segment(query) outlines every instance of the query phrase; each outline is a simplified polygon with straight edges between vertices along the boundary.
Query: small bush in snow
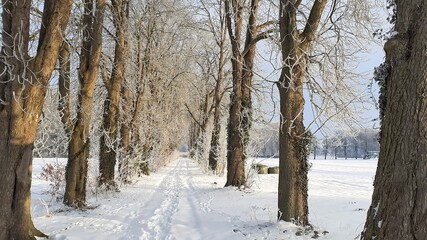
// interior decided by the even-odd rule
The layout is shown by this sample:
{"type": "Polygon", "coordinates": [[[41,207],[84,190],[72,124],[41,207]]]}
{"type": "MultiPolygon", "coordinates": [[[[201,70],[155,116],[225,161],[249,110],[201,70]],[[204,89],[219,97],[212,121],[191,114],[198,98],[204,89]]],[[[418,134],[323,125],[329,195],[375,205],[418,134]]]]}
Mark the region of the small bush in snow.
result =
{"type": "Polygon", "coordinates": [[[48,191],[49,194],[58,201],[62,198],[62,193],[64,188],[65,176],[65,168],[64,164],[58,161],[53,162],[55,163],[47,163],[42,167],[42,171],[40,174],[40,179],[50,182],[49,187],[50,185],[50,189],[48,191]]]}

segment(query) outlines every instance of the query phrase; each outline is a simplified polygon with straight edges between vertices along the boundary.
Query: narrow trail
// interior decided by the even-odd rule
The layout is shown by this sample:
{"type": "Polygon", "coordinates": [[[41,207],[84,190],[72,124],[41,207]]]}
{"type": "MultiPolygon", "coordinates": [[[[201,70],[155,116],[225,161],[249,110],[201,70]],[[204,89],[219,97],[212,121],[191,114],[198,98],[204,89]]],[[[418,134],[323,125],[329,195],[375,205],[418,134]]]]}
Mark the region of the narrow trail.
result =
{"type": "Polygon", "coordinates": [[[213,189],[202,189],[194,182],[193,177],[202,176],[201,171],[196,164],[187,158],[179,158],[162,169],[164,176],[154,192],[146,203],[129,217],[130,221],[128,225],[127,234],[120,239],[142,239],[140,240],[152,239],[223,239],[224,233],[218,234],[217,230],[218,224],[223,225],[218,229],[230,228],[229,233],[233,233],[232,228],[225,218],[219,214],[212,212],[209,206],[212,199],[208,193],[213,189]],[[218,222],[218,217],[222,220],[218,222]]]}

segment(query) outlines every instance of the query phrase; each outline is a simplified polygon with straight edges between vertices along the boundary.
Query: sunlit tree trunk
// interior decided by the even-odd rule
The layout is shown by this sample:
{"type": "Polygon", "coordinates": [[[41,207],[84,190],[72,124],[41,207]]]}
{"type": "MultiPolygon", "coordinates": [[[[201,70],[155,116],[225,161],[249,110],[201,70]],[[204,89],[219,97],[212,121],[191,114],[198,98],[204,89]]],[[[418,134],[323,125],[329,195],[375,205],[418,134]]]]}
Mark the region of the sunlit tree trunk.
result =
{"type": "Polygon", "coordinates": [[[71,117],[70,108],[70,70],[71,66],[70,57],[70,47],[68,43],[64,41],[61,47],[59,55],[59,68],[60,66],[59,73],[58,83],[59,93],[59,99],[58,110],[60,114],[61,121],[64,126],[64,129],[68,138],[72,131],[71,117]]]}
{"type": "Polygon", "coordinates": [[[395,1],[397,14],[394,30],[396,35],[387,40],[384,47],[386,54],[385,63],[381,66],[384,75],[377,76],[384,90],[381,97],[381,120],[382,118],[380,152],[377,170],[374,183],[374,191],[365,226],[361,239],[386,239],[417,240],[426,239],[427,231],[427,125],[425,118],[427,114],[427,104],[425,92],[427,88],[427,57],[426,53],[427,45],[427,6],[425,1],[419,0],[411,1],[395,1]]]}
{"type": "Polygon", "coordinates": [[[108,188],[116,185],[114,181],[117,152],[117,142],[119,125],[119,121],[120,111],[119,113],[120,95],[124,76],[127,51],[126,34],[129,12],[129,0],[112,0],[113,21],[116,31],[116,41],[114,61],[111,75],[108,79],[103,78],[108,93],[104,105],[102,132],[100,143],[100,159],[99,170],[100,174],[99,183],[100,185],[105,184],[108,188]]]}
{"type": "Polygon", "coordinates": [[[241,0],[232,2],[233,13],[230,6],[230,1],[226,0],[225,2],[226,22],[232,48],[232,77],[233,89],[231,94],[228,126],[227,151],[227,179],[226,186],[232,185],[233,186],[240,186],[245,184],[244,157],[243,141],[240,133],[242,86],[242,75],[243,67],[241,63],[243,62],[240,51],[242,26],[242,13],[243,3],[241,0]],[[234,31],[232,26],[233,16],[234,18],[234,31]]]}
{"type": "Polygon", "coordinates": [[[30,17],[31,1],[23,1],[11,0],[2,2],[2,47],[0,55],[0,170],[0,240],[17,239],[35,239],[35,236],[42,237],[46,236],[35,228],[32,221],[30,211],[30,192],[32,173],[32,166],[34,142],[36,137],[36,131],[42,110],[48,84],[57,61],[64,33],[70,14],[73,1],[58,1],[48,0],[44,1],[44,7],[37,51],[36,55],[31,59],[28,52],[29,48],[30,17]]]}
{"type": "Polygon", "coordinates": [[[99,71],[99,63],[102,50],[102,28],[105,9],[105,0],[97,0],[95,5],[95,0],[84,0],[84,13],[82,22],[85,27],[82,31],[83,41],[80,54],[80,62],[78,76],[80,87],[77,105],[77,114],[68,148],[68,160],[66,170],[66,185],[64,197],[64,204],[74,207],[80,208],[85,206],[86,198],[86,188],[90,139],[90,126],[93,108],[93,98],[95,86],[99,71]]]}

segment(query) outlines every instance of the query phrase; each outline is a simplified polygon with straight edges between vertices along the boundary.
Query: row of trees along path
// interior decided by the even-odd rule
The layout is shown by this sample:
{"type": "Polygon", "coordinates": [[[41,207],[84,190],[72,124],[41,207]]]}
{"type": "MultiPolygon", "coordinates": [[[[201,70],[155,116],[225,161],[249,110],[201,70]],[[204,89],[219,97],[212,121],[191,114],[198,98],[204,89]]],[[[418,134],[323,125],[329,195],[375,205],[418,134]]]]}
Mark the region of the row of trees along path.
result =
{"type": "MultiPolygon", "coordinates": [[[[229,107],[226,145],[227,186],[246,187],[245,165],[253,120],[253,95],[257,85],[254,80],[257,44],[265,39],[279,49],[278,66],[280,77],[275,82],[280,96],[280,125],[279,129],[280,165],[278,196],[279,219],[287,221],[297,220],[302,225],[309,225],[307,197],[308,148],[311,137],[303,123],[303,108],[306,100],[323,99],[323,110],[346,104],[344,92],[353,99],[352,90],[346,82],[351,74],[344,63],[353,59],[374,26],[370,13],[371,1],[312,1],[202,0],[192,6],[168,1],[114,0],[61,0],[29,1],[9,0],[2,3],[2,46],[0,54],[0,180],[0,240],[15,239],[32,239],[47,236],[34,227],[31,219],[30,202],[33,150],[37,138],[39,122],[43,120],[45,100],[52,84],[58,86],[60,119],[68,147],[64,204],[76,208],[85,208],[88,164],[94,133],[99,139],[99,184],[109,190],[117,189],[117,180],[128,181],[135,166],[143,172],[157,164],[148,160],[161,153],[167,155],[187,137],[183,132],[189,132],[191,154],[196,158],[208,147],[206,162],[209,170],[220,173],[221,159],[220,148],[222,109],[229,107]],[[99,130],[93,126],[93,115],[99,105],[96,97],[98,79],[103,80],[101,95],[104,99],[99,130]],[[211,115],[214,119],[211,142],[207,143],[211,115]],[[304,94],[304,83],[310,93],[318,96],[307,99],[304,94]],[[117,159],[119,163],[119,177],[114,176],[117,159]],[[78,88],[73,88],[73,76],[78,79],[78,88]],[[175,118],[183,114],[187,120],[180,122],[175,118]],[[79,39],[78,48],[69,39],[79,39]],[[191,17],[195,10],[203,18],[191,17]],[[143,159],[136,165],[131,164],[133,159],[143,159]],[[230,93],[229,105],[223,98],[230,93]],[[51,77],[56,69],[59,77],[51,77]],[[71,75],[74,67],[78,74],[71,75]]],[[[427,4],[421,0],[403,1],[389,0],[394,34],[385,42],[386,60],[376,71],[381,90],[381,147],[372,202],[361,239],[424,239],[427,234],[427,180],[425,105],[426,65],[427,4]]]]}

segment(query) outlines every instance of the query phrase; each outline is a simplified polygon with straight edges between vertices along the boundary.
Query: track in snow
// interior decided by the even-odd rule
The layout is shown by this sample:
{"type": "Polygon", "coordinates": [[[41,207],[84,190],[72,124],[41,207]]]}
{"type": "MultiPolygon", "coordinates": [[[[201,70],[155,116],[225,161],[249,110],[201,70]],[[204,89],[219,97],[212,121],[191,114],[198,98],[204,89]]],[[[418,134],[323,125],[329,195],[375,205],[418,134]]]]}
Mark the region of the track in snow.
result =
{"type": "Polygon", "coordinates": [[[146,203],[141,206],[138,210],[132,212],[131,220],[126,231],[128,236],[124,236],[120,239],[142,239],[140,240],[152,239],[221,239],[215,229],[218,223],[229,228],[232,233],[232,228],[224,217],[211,212],[209,205],[212,200],[209,194],[209,189],[202,190],[197,188],[193,180],[193,176],[202,174],[197,165],[187,158],[179,158],[161,170],[167,172],[154,192],[146,203]],[[217,215],[213,218],[212,214],[217,215]],[[218,222],[218,218],[222,220],[218,222]]]}

